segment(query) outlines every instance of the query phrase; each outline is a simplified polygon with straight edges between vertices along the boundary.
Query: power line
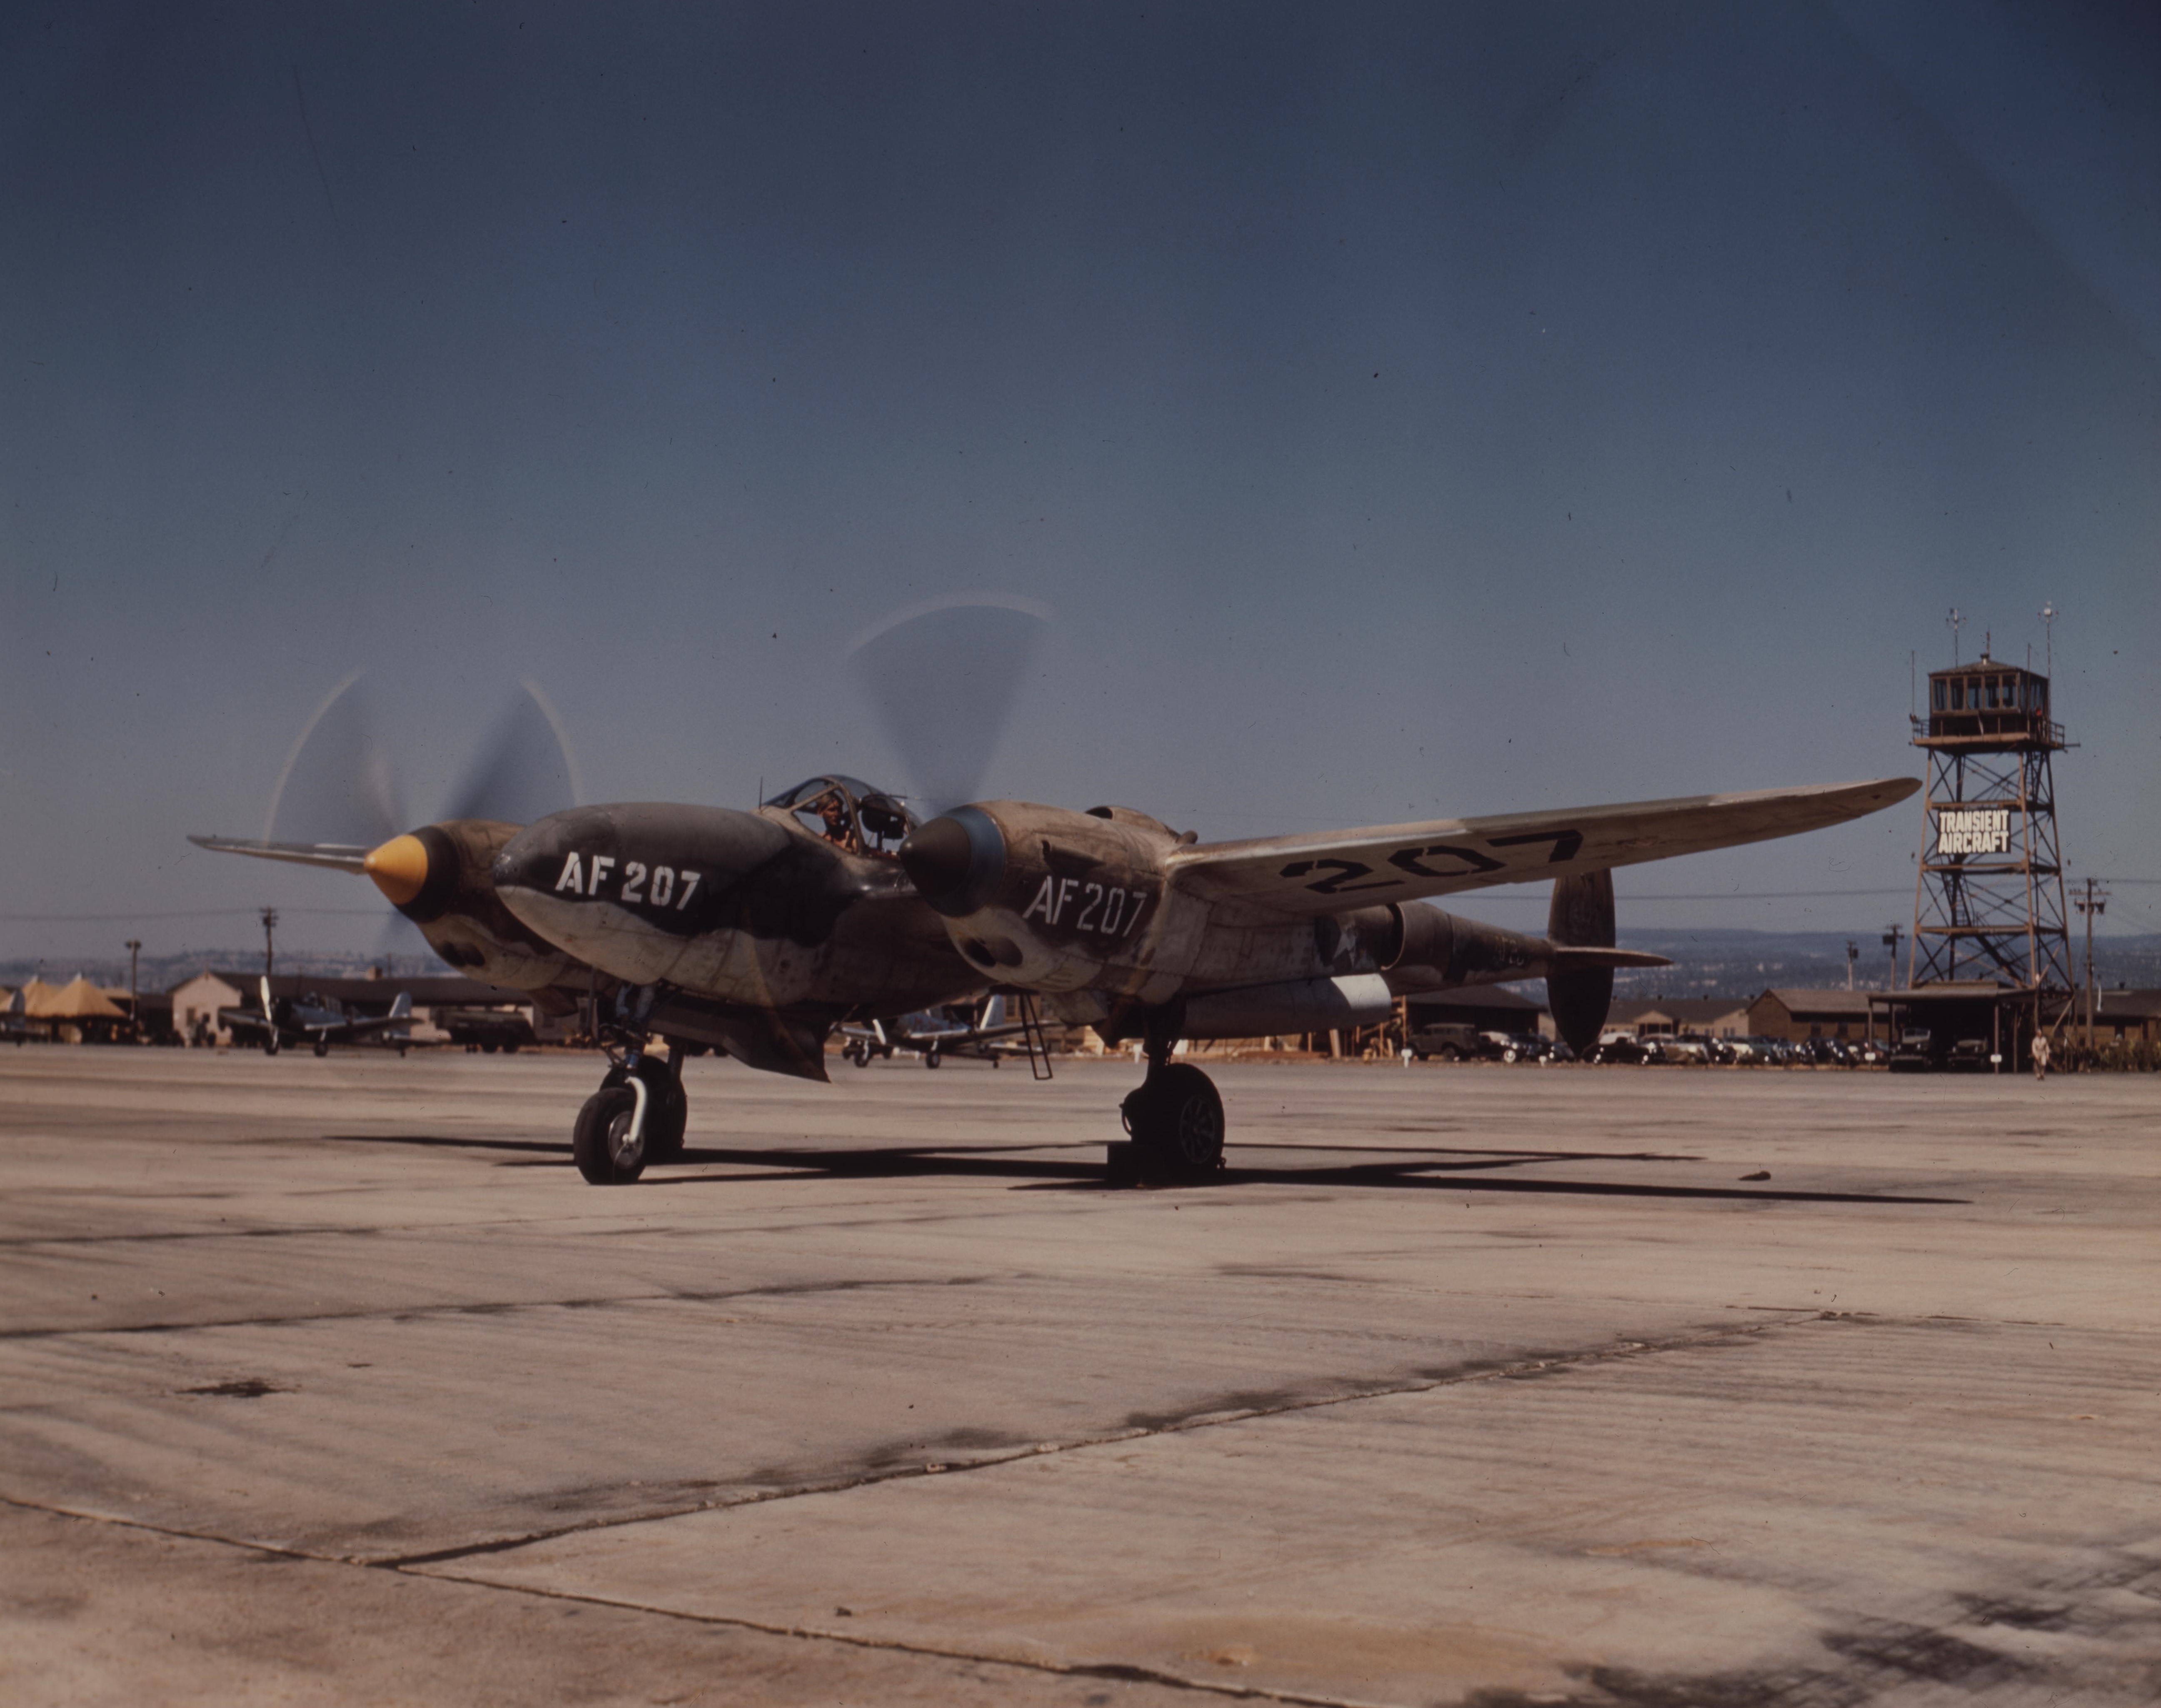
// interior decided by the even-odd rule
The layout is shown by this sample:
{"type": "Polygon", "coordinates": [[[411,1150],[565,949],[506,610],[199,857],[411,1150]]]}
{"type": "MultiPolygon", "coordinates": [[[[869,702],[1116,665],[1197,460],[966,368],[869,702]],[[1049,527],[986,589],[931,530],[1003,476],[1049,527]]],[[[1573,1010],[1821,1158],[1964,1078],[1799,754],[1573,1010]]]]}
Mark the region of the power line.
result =
{"type": "MultiPolygon", "coordinates": [[[[122,923],[143,920],[169,920],[259,916],[259,909],[247,907],[194,910],[68,914],[0,914],[0,923],[122,923]]],[[[382,908],[284,908],[283,912],[298,915],[380,917],[382,908]]]]}
{"type": "MultiPolygon", "coordinates": [[[[1805,892],[1787,891],[1747,893],[1731,892],[1667,894],[1617,894],[1616,904],[1633,904],[1648,903],[1748,900],[1771,900],[1911,895],[1911,884],[1895,888],[1848,889],[1805,892]]],[[[1490,889],[1457,893],[1443,900],[1462,900],[1472,898],[1538,902],[1545,898],[1517,890],[1497,892],[1490,889]]]]}

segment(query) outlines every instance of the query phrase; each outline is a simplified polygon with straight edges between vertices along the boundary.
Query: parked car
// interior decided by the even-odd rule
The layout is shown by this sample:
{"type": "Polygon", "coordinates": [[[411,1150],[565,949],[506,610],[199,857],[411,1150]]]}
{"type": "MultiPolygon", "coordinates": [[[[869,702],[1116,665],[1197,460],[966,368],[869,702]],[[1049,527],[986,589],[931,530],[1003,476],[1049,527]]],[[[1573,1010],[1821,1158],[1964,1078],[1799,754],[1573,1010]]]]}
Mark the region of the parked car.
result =
{"type": "Polygon", "coordinates": [[[1646,1053],[1642,1042],[1634,1034],[1624,1032],[1611,1031],[1603,1034],[1588,1053],[1586,1060],[1596,1063],[1641,1064],[1646,1060],[1646,1053]]]}
{"type": "Polygon", "coordinates": [[[1888,1065],[1891,1070],[1896,1072],[1933,1071],[1939,1066],[1939,1061],[1931,1031],[1925,1028],[1908,1028],[1902,1033],[1889,1057],[1888,1065]]]}
{"type": "Polygon", "coordinates": [[[1995,1065],[1991,1060],[1992,1052],[1988,1040],[1977,1038],[1957,1039],[1947,1054],[1943,1065],[1947,1070],[1966,1072],[1991,1072],[1995,1065]]]}
{"type": "Polygon", "coordinates": [[[1550,1047],[1546,1040],[1534,1034],[1513,1034],[1498,1031],[1488,1031],[1481,1034],[1494,1058],[1507,1063],[1514,1063],[1522,1060],[1542,1062],[1550,1054],[1550,1047]]]}
{"type": "Polygon", "coordinates": [[[1448,1022],[1427,1023],[1411,1030],[1406,1041],[1416,1059],[1422,1061],[1436,1057],[1444,1061],[1483,1059],[1491,1053],[1479,1029],[1466,1023],[1448,1022]]]}

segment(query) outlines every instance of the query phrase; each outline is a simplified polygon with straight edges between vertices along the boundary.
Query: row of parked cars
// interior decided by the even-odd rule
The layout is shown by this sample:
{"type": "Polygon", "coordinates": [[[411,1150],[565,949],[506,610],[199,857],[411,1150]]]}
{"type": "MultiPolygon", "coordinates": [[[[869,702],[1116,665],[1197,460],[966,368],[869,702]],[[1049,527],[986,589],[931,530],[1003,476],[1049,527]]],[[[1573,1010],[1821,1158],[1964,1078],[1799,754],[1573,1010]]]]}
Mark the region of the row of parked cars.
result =
{"type": "Polygon", "coordinates": [[[1675,1037],[1639,1038],[1631,1034],[1607,1033],[1591,1051],[1587,1060],[1613,1062],[1787,1066],[1818,1065],[1852,1067],[1882,1065],[1889,1058],[1886,1049],[1877,1043],[1825,1038],[1792,1040],[1758,1036],[1705,1038],[1675,1037]]]}
{"type": "Polygon", "coordinates": [[[1456,1023],[1440,1023],[1414,1029],[1407,1042],[1417,1060],[1497,1060],[1509,1063],[1522,1061],[1573,1060],[1575,1056],[1565,1043],[1534,1034],[1485,1029],[1456,1023]]]}
{"type": "MultiPolygon", "coordinates": [[[[1795,1041],[1763,1037],[1705,1038],[1638,1036],[1629,1032],[1606,1032],[1583,1059],[1591,1062],[1632,1064],[1862,1066],[1880,1065],[1890,1059],[1888,1049],[1875,1043],[1821,1038],[1795,1041]]],[[[1578,1059],[1567,1044],[1538,1035],[1482,1029],[1448,1022],[1423,1027],[1410,1034],[1409,1046],[1419,1060],[1570,1061],[1578,1059]]]]}

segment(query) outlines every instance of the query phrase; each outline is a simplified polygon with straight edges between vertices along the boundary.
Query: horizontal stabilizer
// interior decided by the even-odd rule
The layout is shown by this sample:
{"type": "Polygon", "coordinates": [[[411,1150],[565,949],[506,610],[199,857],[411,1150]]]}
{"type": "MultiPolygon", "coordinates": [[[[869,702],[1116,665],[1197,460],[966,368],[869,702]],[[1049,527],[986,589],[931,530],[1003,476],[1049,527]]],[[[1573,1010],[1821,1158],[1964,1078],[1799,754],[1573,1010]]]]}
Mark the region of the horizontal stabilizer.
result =
{"type": "Polygon", "coordinates": [[[1607,947],[1588,947],[1554,945],[1549,953],[1549,961],[1554,972],[1594,969],[1659,968],[1674,965],[1671,960],[1652,953],[1607,947]]]}

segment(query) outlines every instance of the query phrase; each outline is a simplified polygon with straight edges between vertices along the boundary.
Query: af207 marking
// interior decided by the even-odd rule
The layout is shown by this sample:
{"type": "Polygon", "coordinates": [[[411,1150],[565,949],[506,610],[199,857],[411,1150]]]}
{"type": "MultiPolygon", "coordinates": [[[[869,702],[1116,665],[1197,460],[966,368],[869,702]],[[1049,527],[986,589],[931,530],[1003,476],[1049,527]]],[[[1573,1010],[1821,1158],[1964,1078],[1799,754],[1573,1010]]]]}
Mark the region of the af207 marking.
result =
{"type": "Polygon", "coordinates": [[[1151,897],[1147,890],[1045,875],[1034,898],[1021,914],[1023,924],[1039,914],[1044,924],[1054,928],[1063,927],[1067,909],[1076,900],[1082,904],[1069,930],[1118,939],[1132,935],[1151,897]]]}
{"type": "MultiPolygon", "coordinates": [[[[1388,863],[1410,876],[1433,878],[1467,877],[1502,871],[1507,864],[1459,843],[1438,843],[1398,849],[1388,857],[1388,863]],[[1439,856],[1465,862],[1461,870],[1437,869],[1424,862],[1439,856]]],[[[1401,886],[1402,879],[1373,876],[1374,868],[1362,862],[1340,857],[1293,862],[1282,868],[1278,876],[1296,879],[1320,871],[1328,874],[1304,886],[1315,893],[1330,895],[1401,886]]],[[[1553,849],[1546,863],[1560,863],[1574,860],[1585,839],[1579,830],[1561,830],[1487,838],[1488,847],[1501,848],[1550,842],[1553,849]]]]}
{"type": "MultiPolygon", "coordinates": [[[[686,909],[701,882],[701,872],[627,860],[623,863],[617,899],[625,904],[643,904],[680,911],[686,909]]],[[[582,867],[579,852],[569,852],[555,891],[590,897],[597,896],[601,883],[617,862],[615,857],[595,854],[582,867]]]]}

